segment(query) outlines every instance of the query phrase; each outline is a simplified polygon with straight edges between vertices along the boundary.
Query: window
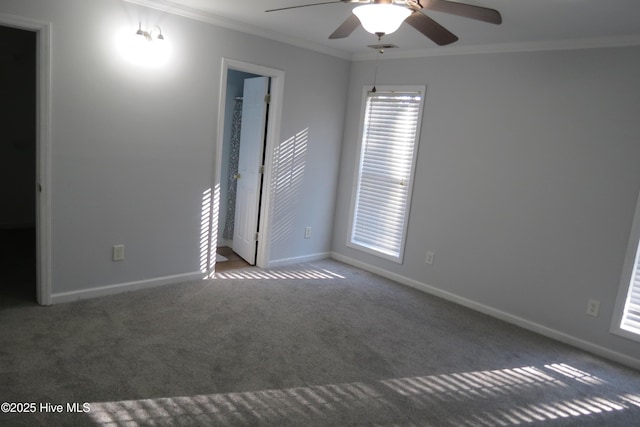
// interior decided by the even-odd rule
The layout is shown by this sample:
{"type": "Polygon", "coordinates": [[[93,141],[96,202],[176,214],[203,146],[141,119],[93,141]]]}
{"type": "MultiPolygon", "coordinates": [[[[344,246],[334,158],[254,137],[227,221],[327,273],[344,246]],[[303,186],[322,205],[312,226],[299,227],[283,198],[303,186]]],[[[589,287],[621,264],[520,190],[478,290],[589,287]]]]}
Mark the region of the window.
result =
{"type": "Polygon", "coordinates": [[[402,262],[413,180],[423,102],[424,87],[406,87],[380,87],[376,93],[365,92],[364,96],[360,154],[358,163],[348,246],[400,263],[402,262]]]}
{"type": "Polygon", "coordinates": [[[640,342],[640,196],[637,204],[627,251],[627,255],[624,263],[622,276],[614,313],[613,322],[611,330],[617,334],[640,342]]]}

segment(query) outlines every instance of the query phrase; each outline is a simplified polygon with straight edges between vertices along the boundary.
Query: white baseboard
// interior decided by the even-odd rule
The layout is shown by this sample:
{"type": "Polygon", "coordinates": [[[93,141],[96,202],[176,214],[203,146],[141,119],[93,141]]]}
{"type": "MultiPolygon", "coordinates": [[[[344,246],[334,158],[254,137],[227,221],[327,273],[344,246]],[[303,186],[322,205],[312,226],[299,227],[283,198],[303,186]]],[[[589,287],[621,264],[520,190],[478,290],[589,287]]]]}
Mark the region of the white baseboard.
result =
{"type": "Polygon", "coordinates": [[[195,272],[178,275],[168,276],[132,282],[104,286],[68,292],[55,293],[51,295],[51,304],[70,302],[82,299],[86,299],[117,294],[120,293],[149,288],[191,281],[201,280],[207,277],[206,273],[198,272],[195,272]]]}
{"type": "Polygon", "coordinates": [[[332,254],[331,252],[321,252],[323,253],[318,253],[299,257],[295,257],[277,260],[271,261],[269,262],[268,267],[280,267],[298,263],[308,262],[315,261],[323,259],[330,258],[332,254]]]}
{"type": "Polygon", "coordinates": [[[514,315],[460,296],[383,269],[351,258],[332,251],[331,258],[370,272],[402,284],[458,304],[509,323],[572,346],[633,368],[640,370],[640,359],[635,358],[609,349],[593,343],[514,315]]]}

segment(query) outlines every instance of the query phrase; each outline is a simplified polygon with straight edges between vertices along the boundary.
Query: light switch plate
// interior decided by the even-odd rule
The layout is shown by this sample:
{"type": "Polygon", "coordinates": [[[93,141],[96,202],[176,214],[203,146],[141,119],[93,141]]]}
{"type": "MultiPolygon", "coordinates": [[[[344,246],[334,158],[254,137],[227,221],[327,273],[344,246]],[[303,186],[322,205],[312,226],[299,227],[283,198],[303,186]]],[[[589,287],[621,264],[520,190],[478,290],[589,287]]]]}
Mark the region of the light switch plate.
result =
{"type": "Polygon", "coordinates": [[[124,252],[124,245],[115,245],[113,246],[112,259],[114,261],[119,261],[124,260],[125,253],[124,252]]]}
{"type": "Polygon", "coordinates": [[[587,304],[586,313],[591,316],[597,317],[599,313],[600,301],[592,298],[590,298],[587,304]]]}
{"type": "Polygon", "coordinates": [[[427,251],[425,260],[426,264],[433,264],[434,260],[434,252],[430,251],[427,251]]]}

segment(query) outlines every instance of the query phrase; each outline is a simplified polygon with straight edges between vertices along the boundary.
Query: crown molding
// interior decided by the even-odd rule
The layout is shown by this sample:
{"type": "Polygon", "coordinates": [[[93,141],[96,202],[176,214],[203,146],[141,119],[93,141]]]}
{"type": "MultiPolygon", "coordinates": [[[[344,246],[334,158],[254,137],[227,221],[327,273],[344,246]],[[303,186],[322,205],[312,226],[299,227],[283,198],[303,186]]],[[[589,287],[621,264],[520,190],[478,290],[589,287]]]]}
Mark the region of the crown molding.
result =
{"type": "MultiPolygon", "coordinates": [[[[384,60],[418,58],[441,56],[479,54],[513,53],[545,51],[640,46],[640,35],[608,37],[524,42],[436,47],[416,50],[388,50],[379,59],[384,60]]],[[[221,27],[260,37],[344,59],[354,61],[367,61],[376,59],[377,53],[369,51],[368,52],[352,53],[311,42],[296,40],[282,34],[256,27],[211,13],[181,5],[168,0],[123,0],[126,2],[215,25],[221,27]]]]}
{"type": "MultiPolygon", "coordinates": [[[[475,54],[516,53],[543,51],[566,50],[640,46],[640,35],[599,38],[558,40],[553,40],[538,42],[507,43],[467,46],[434,47],[429,49],[387,51],[378,59],[395,59],[418,58],[438,56],[464,55],[475,54]]],[[[355,53],[349,58],[353,61],[365,61],[376,60],[377,52],[355,53]]]]}
{"type": "Polygon", "coordinates": [[[221,27],[264,38],[290,45],[314,51],[347,60],[351,60],[351,54],[342,50],[330,48],[326,46],[306,41],[294,40],[289,36],[270,31],[241,22],[200,10],[177,4],[167,0],[124,0],[125,2],[134,4],[195,20],[215,25],[221,27]]]}

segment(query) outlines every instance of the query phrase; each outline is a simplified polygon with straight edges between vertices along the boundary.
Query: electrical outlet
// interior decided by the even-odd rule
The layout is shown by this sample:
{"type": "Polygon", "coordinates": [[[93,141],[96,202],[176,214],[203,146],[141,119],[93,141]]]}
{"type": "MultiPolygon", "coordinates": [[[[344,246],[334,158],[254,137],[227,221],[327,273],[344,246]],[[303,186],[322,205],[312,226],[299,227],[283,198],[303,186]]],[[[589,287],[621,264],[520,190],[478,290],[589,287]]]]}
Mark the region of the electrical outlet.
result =
{"type": "Polygon", "coordinates": [[[433,264],[434,260],[434,252],[430,251],[427,251],[425,260],[426,264],[433,264]]]}
{"type": "Polygon", "coordinates": [[[590,298],[587,304],[586,313],[591,316],[597,317],[599,313],[600,301],[592,298],[590,298]]]}
{"type": "Polygon", "coordinates": [[[305,228],[304,237],[306,239],[310,239],[311,237],[311,228],[312,227],[308,226],[305,228]]]}
{"type": "Polygon", "coordinates": [[[119,261],[124,260],[125,253],[124,252],[124,245],[114,245],[113,247],[112,256],[112,260],[115,261],[119,261]]]}

